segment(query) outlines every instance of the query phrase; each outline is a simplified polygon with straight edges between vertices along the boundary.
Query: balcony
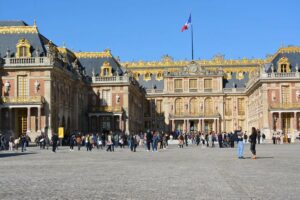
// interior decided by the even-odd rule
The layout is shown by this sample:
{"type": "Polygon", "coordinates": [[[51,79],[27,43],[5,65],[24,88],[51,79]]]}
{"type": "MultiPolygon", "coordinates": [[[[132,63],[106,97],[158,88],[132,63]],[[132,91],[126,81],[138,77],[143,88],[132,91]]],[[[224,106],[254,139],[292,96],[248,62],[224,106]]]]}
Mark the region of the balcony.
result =
{"type": "Polygon", "coordinates": [[[189,92],[197,92],[199,90],[196,88],[191,88],[190,87],[189,92]]]}
{"type": "Polygon", "coordinates": [[[129,77],[127,76],[119,76],[103,77],[94,77],[96,76],[92,77],[92,82],[95,83],[103,83],[101,84],[106,83],[129,83],[129,77]]]}
{"type": "Polygon", "coordinates": [[[215,118],[220,116],[220,114],[216,112],[214,113],[209,113],[197,112],[195,113],[180,113],[170,114],[169,117],[172,118],[215,118]]]}
{"type": "Polygon", "coordinates": [[[1,100],[3,104],[40,104],[44,103],[45,100],[43,96],[18,96],[14,97],[1,97],[1,100]]]}
{"type": "Polygon", "coordinates": [[[182,93],[183,91],[183,89],[181,88],[179,89],[174,89],[174,92],[177,93],[182,93]]]}
{"type": "Polygon", "coordinates": [[[47,57],[30,57],[28,58],[6,58],[4,59],[5,61],[4,67],[24,66],[36,66],[47,65],[51,65],[50,59],[47,57]]]}
{"type": "Polygon", "coordinates": [[[98,106],[96,107],[92,107],[91,110],[93,112],[102,112],[100,113],[106,112],[104,113],[111,112],[122,112],[122,107],[120,106],[113,106],[115,107],[111,106],[98,106]]]}
{"type": "Polygon", "coordinates": [[[289,110],[300,109],[300,103],[275,103],[277,104],[272,104],[268,107],[272,110],[289,110]]]}

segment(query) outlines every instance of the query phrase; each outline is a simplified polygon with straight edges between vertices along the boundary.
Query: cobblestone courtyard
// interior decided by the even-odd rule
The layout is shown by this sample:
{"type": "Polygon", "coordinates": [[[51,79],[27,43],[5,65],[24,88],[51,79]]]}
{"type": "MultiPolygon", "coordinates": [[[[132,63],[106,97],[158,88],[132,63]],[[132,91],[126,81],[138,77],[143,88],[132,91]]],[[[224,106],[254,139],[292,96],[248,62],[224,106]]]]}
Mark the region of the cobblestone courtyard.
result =
{"type": "Polygon", "coordinates": [[[126,149],[118,149],[112,153],[99,150],[88,152],[86,150],[70,152],[67,147],[60,148],[57,153],[53,153],[49,150],[41,150],[32,146],[26,154],[17,154],[6,152],[0,152],[0,168],[1,172],[0,187],[0,199],[113,199],[249,199],[300,199],[300,178],[299,174],[300,166],[300,144],[288,145],[278,145],[265,144],[257,146],[258,160],[250,159],[249,145],[245,145],[245,155],[247,159],[237,160],[236,149],[202,148],[194,146],[182,149],[178,149],[175,145],[169,146],[169,149],[154,153],[146,151],[140,147],[135,154],[126,149]]]}

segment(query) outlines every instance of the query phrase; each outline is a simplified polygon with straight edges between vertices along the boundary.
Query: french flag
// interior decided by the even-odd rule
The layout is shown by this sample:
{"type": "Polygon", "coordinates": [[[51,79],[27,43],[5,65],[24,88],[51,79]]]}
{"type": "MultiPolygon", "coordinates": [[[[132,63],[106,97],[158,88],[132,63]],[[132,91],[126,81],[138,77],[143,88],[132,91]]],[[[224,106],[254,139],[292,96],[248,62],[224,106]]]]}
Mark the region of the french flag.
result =
{"type": "Polygon", "coordinates": [[[188,29],[191,25],[191,13],[188,20],[185,24],[184,24],[181,30],[181,32],[186,31],[184,30],[188,30],[188,29]]]}

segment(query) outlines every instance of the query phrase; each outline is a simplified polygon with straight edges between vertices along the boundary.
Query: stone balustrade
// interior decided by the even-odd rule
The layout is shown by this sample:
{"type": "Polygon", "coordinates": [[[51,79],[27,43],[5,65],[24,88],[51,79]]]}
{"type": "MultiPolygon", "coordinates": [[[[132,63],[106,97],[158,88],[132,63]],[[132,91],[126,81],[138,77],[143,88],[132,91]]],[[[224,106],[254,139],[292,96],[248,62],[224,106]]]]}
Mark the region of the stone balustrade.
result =
{"type": "Polygon", "coordinates": [[[28,58],[5,58],[4,60],[5,62],[4,67],[22,66],[34,66],[47,65],[51,65],[50,59],[47,57],[30,57],[28,58]]]}

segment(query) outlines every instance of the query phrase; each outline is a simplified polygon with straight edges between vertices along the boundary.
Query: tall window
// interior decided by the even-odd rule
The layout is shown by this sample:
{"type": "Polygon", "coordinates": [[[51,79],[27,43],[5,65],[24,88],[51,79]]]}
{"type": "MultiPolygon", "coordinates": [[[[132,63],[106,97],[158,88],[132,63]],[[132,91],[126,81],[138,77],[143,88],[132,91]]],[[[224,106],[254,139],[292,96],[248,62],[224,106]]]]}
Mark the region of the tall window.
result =
{"type": "Polygon", "coordinates": [[[287,71],[287,64],[281,64],[281,71],[279,72],[283,73],[286,73],[287,71]]]}
{"type": "Polygon", "coordinates": [[[196,92],[197,88],[197,79],[190,79],[189,82],[189,89],[193,91],[195,90],[196,92]]]}
{"type": "Polygon", "coordinates": [[[198,102],[196,98],[192,98],[190,101],[190,114],[193,115],[198,115],[199,113],[199,109],[198,102]]]}
{"type": "Polygon", "coordinates": [[[244,99],[242,98],[238,98],[238,114],[241,115],[245,115],[245,110],[244,99]]]}
{"type": "Polygon", "coordinates": [[[225,99],[225,115],[227,116],[231,116],[232,114],[232,99],[225,99]]]}
{"type": "Polygon", "coordinates": [[[103,76],[110,76],[110,69],[108,68],[104,68],[103,71],[103,76]]]}
{"type": "Polygon", "coordinates": [[[182,115],[183,113],[183,102],[181,98],[177,99],[175,101],[175,114],[178,115],[182,115]]]}
{"type": "Polygon", "coordinates": [[[20,96],[27,96],[28,94],[28,87],[27,76],[18,76],[18,84],[17,95],[20,96]]]}
{"type": "Polygon", "coordinates": [[[232,124],[232,120],[225,120],[225,126],[226,132],[228,132],[233,131],[232,124]]]}
{"type": "Polygon", "coordinates": [[[238,127],[241,127],[243,131],[244,129],[245,131],[244,126],[244,120],[238,120],[238,127]]]}
{"type": "Polygon", "coordinates": [[[159,114],[163,113],[162,112],[162,100],[157,100],[156,103],[156,112],[159,114]]]}
{"type": "Polygon", "coordinates": [[[287,104],[290,103],[290,91],[289,86],[282,86],[282,92],[281,90],[282,96],[282,102],[283,104],[287,104]]]}
{"type": "Polygon", "coordinates": [[[205,114],[208,115],[209,115],[213,114],[213,102],[211,98],[206,98],[205,101],[205,114]]]}
{"type": "Polygon", "coordinates": [[[204,82],[204,89],[208,89],[211,90],[212,88],[212,79],[205,79],[204,82]]]}
{"type": "Polygon", "coordinates": [[[111,94],[110,90],[103,90],[102,93],[102,98],[101,103],[102,101],[101,105],[104,106],[110,106],[111,104],[111,94]]]}
{"type": "Polygon", "coordinates": [[[20,52],[20,57],[27,57],[28,53],[27,55],[27,47],[23,46],[22,47],[21,46],[19,50],[20,52]]]}
{"type": "Polygon", "coordinates": [[[182,79],[175,79],[175,92],[178,91],[182,91],[183,87],[182,86],[182,79]]]}

